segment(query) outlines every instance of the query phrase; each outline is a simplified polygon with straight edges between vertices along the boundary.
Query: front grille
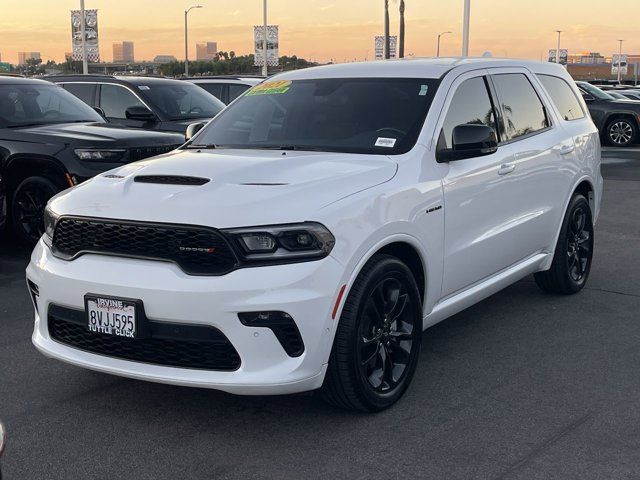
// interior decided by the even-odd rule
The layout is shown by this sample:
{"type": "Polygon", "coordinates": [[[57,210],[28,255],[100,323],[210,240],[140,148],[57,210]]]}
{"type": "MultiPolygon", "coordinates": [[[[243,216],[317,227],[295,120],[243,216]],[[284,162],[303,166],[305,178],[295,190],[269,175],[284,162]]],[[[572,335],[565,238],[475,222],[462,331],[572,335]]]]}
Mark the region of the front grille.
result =
{"type": "Polygon", "coordinates": [[[134,177],[134,182],[141,183],[163,184],[182,185],[200,186],[207,183],[211,180],[207,178],[189,176],[171,175],[139,175],[134,177]]]}
{"type": "Polygon", "coordinates": [[[79,218],[63,218],[57,222],[52,245],[53,253],[60,258],[72,259],[83,253],[96,253],[168,261],[176,263],[185,273],[193,275],[223,275],[234,269],[237,264],[236,256],[223,236],[216,229],[183,225],[173,225],[101,219],[79,218]]]}
{"type": "Polygon", "coordinates": [[[48,315],[48,329],[52,339],[67,346],[96,354],[127,360],[158,365],[196,369],[228,371],[237,370],[242,362],[236,350],[224,334],[214,327],[205,326],[176,324],[146,320],[149,333],[147,337],[136,339],[125,338],[91,332],[88,331],[84,311],[66,308],[56,305],[50,305],[48,315]]]}
{"type": "Polygon", "coordinates": [[[136,161],[169,152],[179,147],[181,145],[177,144],[175,145],[163,145],[157,146],[135,147],[129,149],[129,161],[136,161]]]}

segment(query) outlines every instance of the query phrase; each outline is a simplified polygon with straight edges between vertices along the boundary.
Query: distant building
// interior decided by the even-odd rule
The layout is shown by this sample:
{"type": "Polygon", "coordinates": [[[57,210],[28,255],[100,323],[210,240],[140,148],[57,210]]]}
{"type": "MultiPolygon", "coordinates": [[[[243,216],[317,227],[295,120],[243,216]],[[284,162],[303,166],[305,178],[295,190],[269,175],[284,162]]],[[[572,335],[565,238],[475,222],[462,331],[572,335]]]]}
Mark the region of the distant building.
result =
{"type": "Polygon", "coordinates": [[[121,42],[113,43],[113,62],[134,62],[134,43],[130,41],[125,41],[121,42]]]}
{"type": "Polygon", "coordinates": [[[202,61],[213,60],[217,57],[217,42],[202,42],[196,44],[196,60],[202,61]]]}
{"type": "Polygon", "coordinates": [[[18,64],[20,65],[24,65],[28,59],[41,59],[41,57],[40,52],[18,52],[18,64]]]}
{"type": "MultiPolygon", "coordinates": [[[[385,58],[384,53],[385,43],[385,39],[383,35],[375,36],[374,48],[375,54],[375,59],[380,60],[385,58]]],[[[396,58],[397,41],[398,37],[394,35],[389,37],[390,42],[390,48],[389,46],[390,54],[390,58],[396,58]]]]}
{"type": "Polygon", "coordinates": [[[177,61],[176,57],[172,55],[167,55],[161,54],[163,55],[156,55],[153,60],[154,63],[159,63],[161,64],[175,62],[177,61]]]}
{"type": "Polygon", "coordinates": [[[567,56],[567,63],[572,64],[578,63],[579,64],[601,64],[606,62],[606,58],[598,52],[582,52],[580,53],[572,53],[567,56]]]}

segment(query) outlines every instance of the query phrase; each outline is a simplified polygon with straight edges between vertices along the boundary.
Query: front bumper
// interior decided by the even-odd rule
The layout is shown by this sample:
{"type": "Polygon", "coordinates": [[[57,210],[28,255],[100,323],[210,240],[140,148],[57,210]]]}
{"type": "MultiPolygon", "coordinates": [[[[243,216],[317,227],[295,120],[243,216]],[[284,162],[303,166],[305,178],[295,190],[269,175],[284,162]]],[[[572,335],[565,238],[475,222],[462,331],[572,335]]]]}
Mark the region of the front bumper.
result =
{"type": "Polygon", "coordinates": [[[313,262],[241,269],[219,277],[200,277],[186,275],[173,263],[87,254],[72,261],[57,259],[41,239],[34,250],[27,271],[27,279],[38,285],[33,343],[45,355],[82,367],[143,380],[216,389],[239,394],[283,394],[312,390],[320,387],[324,378],[335,326],[331,314],[344,272],[342,265],[332,257],[313,262]],[[47,324],[47,312],[51,304],[83,311],[85,293],[143,300],[145,315],[153,321],[212,326],[221,331],[236,349],[241,359],[240,367],[234,371],[218,371],[171,367],[120,359],[72,348],[51,338],[47,324]],[[238,312],[284,310],[295,320],[305,345],[304,353],[297,357],[289,357],[270,328],[245,326],[238,319],[238,312]]]}

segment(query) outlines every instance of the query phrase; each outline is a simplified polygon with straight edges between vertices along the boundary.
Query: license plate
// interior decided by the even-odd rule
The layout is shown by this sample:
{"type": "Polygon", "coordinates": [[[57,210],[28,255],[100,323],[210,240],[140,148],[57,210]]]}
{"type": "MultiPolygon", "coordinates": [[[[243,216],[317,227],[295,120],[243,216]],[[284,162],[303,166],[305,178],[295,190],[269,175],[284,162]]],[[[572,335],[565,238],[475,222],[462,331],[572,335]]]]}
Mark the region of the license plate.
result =
{"type": "Polygon", "coordinates": [[[137,322],[136,319],[136,303],[132,301],[110,297],[88,296],[86,299],[87,325],[90,332],[130,338],[135,338],[137,322]]]}

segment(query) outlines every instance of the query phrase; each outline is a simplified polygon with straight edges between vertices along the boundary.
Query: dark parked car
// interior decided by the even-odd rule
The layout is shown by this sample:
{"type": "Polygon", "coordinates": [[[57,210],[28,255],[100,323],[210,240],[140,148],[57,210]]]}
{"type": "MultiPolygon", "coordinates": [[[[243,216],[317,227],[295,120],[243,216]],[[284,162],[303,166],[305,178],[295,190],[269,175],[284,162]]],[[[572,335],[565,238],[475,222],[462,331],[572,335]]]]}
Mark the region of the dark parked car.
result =
{"type": "Polygon", "coordinates": [[[183,79],[188,82],[193,83],[213,95],[225,104],[230,103],[250,88],[262,82],[266,78],[261,76],[201,76],[183,79]]]}
{"type": "Polygon", "coordinates": [[[184,134],[189,123],[208,121],[223,109],[225,105],[219,100],[187,82],[159,77],[110,76],[105,75],[65,75],[45,77],[50,81],[58,84],[91,106],[99,110],[109,122],[133,128],[176,132],[184,134]]]}
{"type": "Polygon", "coordinates": [[[591,116],[601,135],[602,139],[610,145],[624,147],[629,146],[637,140],[639,128],[638,120],[640,116],[640,102],[629,99],[618,99],[588,82],[576,82],[589,109],[591,116]]]}
{"type": "Polygon", "coordinates": [[[182,134],[145,131],[125,128],[107,123],[97,112],[62,88],[46,81],[22,78],[0,77],[0,174],[6,187],[9,217],[17,236],[27,242],[36,243],[43,231],[43,211],[49,198],[62,190],[75,185],[97,174],[129,162],[142,159],[172,150],[179,146],[184,138],[182,134]]]}

